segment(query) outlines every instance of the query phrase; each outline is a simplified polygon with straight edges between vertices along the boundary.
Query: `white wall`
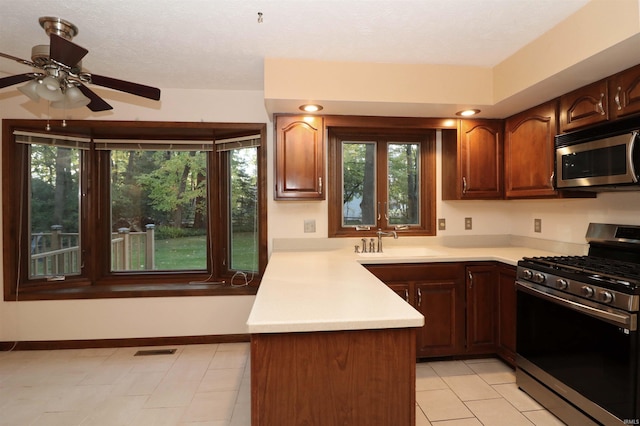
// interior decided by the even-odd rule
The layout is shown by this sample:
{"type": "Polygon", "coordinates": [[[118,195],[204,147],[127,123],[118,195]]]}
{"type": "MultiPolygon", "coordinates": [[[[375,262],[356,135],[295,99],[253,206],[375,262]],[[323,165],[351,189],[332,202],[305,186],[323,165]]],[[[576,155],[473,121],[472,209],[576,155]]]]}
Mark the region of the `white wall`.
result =
{"type": "MultiPolygon", "coordinates": [[[[11,302],[0,301],[0,341],[61,340],[186,336],[246,333],[245,323],[255,296],[221,296],[216,297],[144,298],[126,299],[11,302]]],[[[273,126],[265,110],[263,93],[258,91],[210,91],[165,89],[159,105],[149,101],[142,101],[137,105],[130,104],[136,99],[113,92],[95,90],[115,106],[113,111],[96,115],[75,111],[68,118],[84,118],[114,120],[241,122],[267,123],[268,173],[268,225],[269,247],[273,238],[327,238],[327,202],[273,201],[273,126]],[[316,219],[316,233],[303,233],[304,219],[316,219]]],[[[584,233],[589,222],[594,221],[640,224],[640,193],[601,194],[597,199],[575,200],[459,201],[440,201],[440,161],[441,143],[438,138],[438,186],[437,217],[447,219],[447,229],[438,235],[494,235],[509,234],[584,244],[584,233]],[[542,218],[542,233],[533,233],[533,218],[542,218]],[[473,230],[464,231],[464,217],[473,217],[473,230]]],[[[47,118],[46,106],[29,103],[18,91],[6,91],[0,94],[0,118],[47,118]]],[[[61,110],[51,110],[54,119],[62,119],[61,110]]]]}
{"type": "MultiPolygon", "coordinates": [[[[255,296],[219,296],[215,297],[137,298],[121,299],[8,302],[0,301],[0,341],[13,341],[97,339],[235,334],[247,333],[246,322],[255,296]]],[[[163,90],[161,103],[144,100],[138,101],[135,97],[98,89],[97,93],[104,97],[115,109],[111,112],[91,114],[85,110],[75,110],[65,116],[61,110],[50,109],[51,119],[87,119],[163,121],[249,122],[258,123],[269,123],[261,91],[237,91],[163,90]],[[139,102],[136,106],[128,102],[139,102]]],[[[0,92],[0,118],[48,118],[47,108],[42,100],[40,105],[29,102],[17,90],[0,92]]],[[[270,144],[272,126],[268,124],[270,144]]]]}

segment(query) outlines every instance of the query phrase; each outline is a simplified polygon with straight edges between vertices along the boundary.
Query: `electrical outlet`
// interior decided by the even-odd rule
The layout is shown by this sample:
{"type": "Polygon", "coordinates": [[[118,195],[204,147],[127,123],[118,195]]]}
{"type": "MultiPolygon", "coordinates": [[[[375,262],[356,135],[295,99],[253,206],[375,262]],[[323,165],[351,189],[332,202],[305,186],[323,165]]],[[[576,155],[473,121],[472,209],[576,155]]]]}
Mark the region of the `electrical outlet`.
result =
{"type": "Polygon", "coordinates": [[[472,218],[470,217],[466,217],[465,220],[465,230],[472,230],[472,218]]]}
{"type": "Polygon", "coordinates": [[[535,219],[534,220],[534,232],[539,233],[541,233],[541,219],[537,218],[535,219]]]}
{"type": "Polygon", "coordinates": [[[444,218],[439,218],[438,221],[438,230],[446,230],[446,219],[444,218]]]}
{"type": "Polygon", "coordinates": [[[305,219],[304,222],[304,233],[315,233],[316,231],[316,224],[315,219],[305,219]]]}

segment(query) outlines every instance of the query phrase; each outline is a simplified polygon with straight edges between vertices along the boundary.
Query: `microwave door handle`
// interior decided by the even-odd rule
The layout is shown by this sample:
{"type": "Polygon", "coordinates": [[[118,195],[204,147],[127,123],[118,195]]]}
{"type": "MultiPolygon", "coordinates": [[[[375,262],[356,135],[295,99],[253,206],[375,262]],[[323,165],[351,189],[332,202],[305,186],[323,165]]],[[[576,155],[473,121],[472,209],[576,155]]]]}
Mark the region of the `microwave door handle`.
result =
{"type": "Polygon", "coordinates": [[[634,183],[638,182],[637,176],[634,165],[634,155],[635,145],[637,140],[640,136],[638,130],[632,132],[631,139],[628,145],[627,160],[627,167],[632,178],[634,183]]]}

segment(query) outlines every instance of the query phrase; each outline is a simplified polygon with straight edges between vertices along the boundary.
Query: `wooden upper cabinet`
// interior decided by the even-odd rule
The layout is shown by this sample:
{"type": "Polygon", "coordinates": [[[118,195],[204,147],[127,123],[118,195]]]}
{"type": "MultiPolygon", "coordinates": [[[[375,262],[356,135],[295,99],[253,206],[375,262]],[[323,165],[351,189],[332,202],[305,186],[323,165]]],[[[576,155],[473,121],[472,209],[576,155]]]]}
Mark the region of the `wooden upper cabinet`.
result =
{"type": "Polygon", "coordinates": [[[609,121],[609,108],[608,83],[606,79],[591,84],[561,96],[560,101],[560,131],[565,132],[572,131],[587,126],[609,121]]]}
{"type": "Polygon", "coordinates": [[[611,99],[610,106],[610,111],[611,119],[614,119],[640,113],[640,64],[627,70],[621,72],[613,76],[609,80],[609,91],[611,99]]]}
{"type": "Polygon", "coordinates": [[[324,143],[323,118],[314,116],[276,116],[276,145],[275,200],[321,200],[325,199],[324,184],[324,143]]]}
{"type": "Polygon", "coordinates": [[[505,198],[518,198],[551,197],[559,195],[553,186],[553,180],[555,163],[554,158],[555,151],[554,138],[557,132],[557,101],[554,100],[507,118],[505,124],[505,198]]]}
{"type": "Polygon", "coordinates": [[[460,120],[457,134],[448,130],[443,130],[443,163],[442,196],[444,200],[479,199],[499,199],[503,197],[503,165],[502,120],[460,120]]]}
{"type": "Polygon", "coordinates": [[[561,132],[573,131],[588,126],[640,113],[640,64],[619,73],[566,94],[561,97],[560,106],[560,128],[561,132]]]}

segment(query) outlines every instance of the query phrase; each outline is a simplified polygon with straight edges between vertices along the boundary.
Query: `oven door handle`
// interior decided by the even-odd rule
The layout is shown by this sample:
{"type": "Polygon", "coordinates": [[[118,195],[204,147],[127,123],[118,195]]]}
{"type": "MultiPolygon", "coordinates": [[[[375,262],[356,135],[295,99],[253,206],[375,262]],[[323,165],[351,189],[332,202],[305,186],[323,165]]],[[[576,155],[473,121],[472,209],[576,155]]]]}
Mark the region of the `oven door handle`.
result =
{"type": "Polygon", "coordinates": [[[516,285],[517,289],[524,292],[556,304],[570,309],[605,321],[612,324],[622,327],[631,331],[635,331],[637,327],[637,323],[636,316],[631,314],[613,312],[582,304],[572,300],[556,295],[554,290],[546,288],[542,290],[534,284],[520,281],[516,281],[516,285]]]}

